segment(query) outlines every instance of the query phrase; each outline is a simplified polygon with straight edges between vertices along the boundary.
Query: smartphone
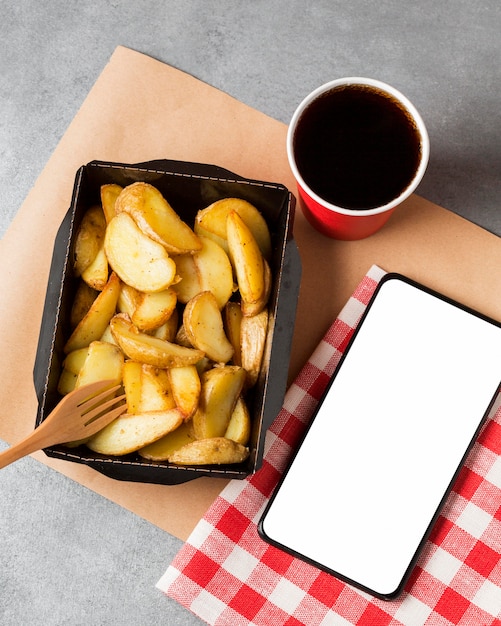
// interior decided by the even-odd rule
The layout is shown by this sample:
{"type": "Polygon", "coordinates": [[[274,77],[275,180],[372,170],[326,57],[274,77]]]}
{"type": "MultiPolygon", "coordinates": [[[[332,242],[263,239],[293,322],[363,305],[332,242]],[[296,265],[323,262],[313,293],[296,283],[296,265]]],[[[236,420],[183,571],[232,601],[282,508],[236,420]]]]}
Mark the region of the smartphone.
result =
{"type": "Polygon", "coordinates": [[[381,599],[392,600],[400,594],[459,471],[497,395],[501,381],[501,324],[399,274],[387,274],[379,284],[320,402],[304,437],[266,507],[258,526],[261,537],[266,541],[381,599]]]}

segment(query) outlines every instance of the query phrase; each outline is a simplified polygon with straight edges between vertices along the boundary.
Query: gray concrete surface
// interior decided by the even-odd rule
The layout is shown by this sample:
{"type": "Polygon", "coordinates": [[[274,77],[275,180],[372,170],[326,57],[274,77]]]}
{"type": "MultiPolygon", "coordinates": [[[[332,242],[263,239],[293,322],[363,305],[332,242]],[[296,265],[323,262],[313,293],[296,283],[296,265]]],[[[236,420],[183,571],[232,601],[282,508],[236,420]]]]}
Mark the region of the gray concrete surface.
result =
{"type": "MultiPolygon", "coordinates": [[[[372,76],[391,83],[408,95],[423,115],[430,134],[432,150],[429,168],[418,193],[501,235],[501,38],[501,5],[498,1],[438,0],[314,0],[308,3],[293,0],[231,0],[132,1],[3,0],[0,27],[0,230],[2,235],[116,46],[123,44],[186,71],[277,119],[287,123],[298,101],[316,86],[335,77],[350,75],[372,76]]],[[[0,473],[0,625],[116,625],[126,624],[195,625],[201,622],[155,589],[155,585],[182,542],[28,457],[0,473]]]]}

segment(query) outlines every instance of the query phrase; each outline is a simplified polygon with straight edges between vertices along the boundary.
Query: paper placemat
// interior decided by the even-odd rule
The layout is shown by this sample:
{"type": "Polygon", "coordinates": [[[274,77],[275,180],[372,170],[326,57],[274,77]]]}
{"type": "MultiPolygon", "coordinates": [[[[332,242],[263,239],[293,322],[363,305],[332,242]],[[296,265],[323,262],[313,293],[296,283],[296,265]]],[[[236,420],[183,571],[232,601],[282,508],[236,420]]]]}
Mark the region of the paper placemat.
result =
{"type": "Polygon", "coordinates": [[[156,586],[212,626],[317,626],[349,624],[360,626],[435,625],[500,626],[501,605],[501,395],[497,400],[447,500],[401,597],[391,602],[378,600],[265,543],[258,535],[257,525],[265,506],[326,387],[368,302],[384,272],[374,265],[362,281],[288,391],[282,410],[267,435],[264,467],[246,481],[231,481],[204,516],[156,586]]]}
{"type": "MultiPolygon", "coordinates": [[[[132,163],[165,158],[209,163],[226,168],[242,176],[281,183],[295,193],[294,181],[288,165],[285,147],[287,126],[188,74],[121,45],[114,52],[71,123],[0,244],[0,278],[2,282],[2,306],[0,310],[0,340],[4,356],[0,361],[0,402],[4,409],[0,423],[0,437],[11,444],[32,430],[37,412],[32,373],[54,239],[69,204],[76,170],[93,159],[132,163]]],[[[314,231],[297,208],[294,231],[303,266],[303,272],[288,382],[292,382],[368,268],[375,262],[412,278],[501,321],[501,241],[493,235],[441,207],[415,195],[403,204],[378,234],[359,242],[336,242],[314,231]]],[[[34,455],[38,460],[176,536],[185,540],[226,483],[218,479],[201,479],[174,487],[116,482],[84,466],[49,458],[41,451],[34,455]]]]}

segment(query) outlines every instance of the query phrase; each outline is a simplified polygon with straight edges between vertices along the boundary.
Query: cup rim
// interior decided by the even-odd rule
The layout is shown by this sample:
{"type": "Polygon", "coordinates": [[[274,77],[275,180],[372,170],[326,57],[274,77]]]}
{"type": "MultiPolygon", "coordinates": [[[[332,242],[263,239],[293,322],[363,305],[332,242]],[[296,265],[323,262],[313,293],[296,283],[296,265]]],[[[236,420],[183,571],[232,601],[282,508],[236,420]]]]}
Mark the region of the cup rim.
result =
{"type": "Polygon", "coordinates": [[[321,85],[308,94],[300,103],[295,110],[288,127],[286,145],[288,160],[294,176],[299,185],[313,200],[324,208],[340,214],[351,216],[368,216],[386,212],[400,204],[413,193],[421,181],[429,162],[430,145],[428,132],[421,116],[417,109],[405,95],[392,86],[380,80],[363,77],[352,76],[331,80],[321,85]],[[358,84],[374,87],[389,94],[399,101],[413,117],[421,138],[421,157],[419,165],[411,182],[398,196],[386,204],[370,209],[350,209],[330,203],[314,192],[304,180],[297,167],[294,155],[293,146],[294,133],[299,119],[306,107],[320,95],[336,87],[347,85],[356,85],[358,84]]]}

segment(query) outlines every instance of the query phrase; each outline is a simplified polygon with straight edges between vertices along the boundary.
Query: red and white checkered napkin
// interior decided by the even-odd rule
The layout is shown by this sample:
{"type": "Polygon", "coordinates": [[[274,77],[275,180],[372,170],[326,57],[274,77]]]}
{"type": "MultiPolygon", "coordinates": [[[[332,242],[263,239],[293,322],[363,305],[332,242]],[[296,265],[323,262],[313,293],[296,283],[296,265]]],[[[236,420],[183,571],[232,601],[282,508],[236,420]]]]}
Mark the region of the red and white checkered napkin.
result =
{"type": "Polygon", "coordinates": [[[287,393],[283,407],[267,435],[264,464],[257,473],[245,480],[230,482],[204,516],[156,586],[212,626],[309,626],[344,625],[381,626],[403,624],[411,626],[430,625],[501,626],[501,397],[495,404],[460,474],[404,591],[399,600],[388,602],[376,599],[263,542],[258,535],[256,525],[273,490],[352,334],[352,332],[384,271],[374,265],[361,283],[287,393]]]}

